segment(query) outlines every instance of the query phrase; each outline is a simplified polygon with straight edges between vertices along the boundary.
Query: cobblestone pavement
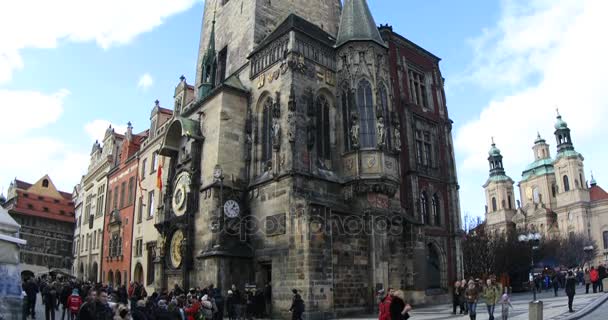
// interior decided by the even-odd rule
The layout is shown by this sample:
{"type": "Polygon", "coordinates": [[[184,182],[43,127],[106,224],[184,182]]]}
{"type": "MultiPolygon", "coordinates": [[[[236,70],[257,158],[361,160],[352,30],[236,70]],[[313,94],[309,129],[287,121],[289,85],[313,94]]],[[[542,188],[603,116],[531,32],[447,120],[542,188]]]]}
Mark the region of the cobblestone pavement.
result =
{"type": "MultiPolygon", "coordinates": [[[[543,301],[543,318],[553,320],[564,320],[577,315],[568,312],[567,302],[567,298],[563,290],[559,290],[558,297],[554,297],[553,291],[547,291],[536,295],[538,300],[543,301]]],[[[453,315],[451,305],[434,306],[415,308],[411,313],[411,319],[420,320],[435,320],[456,319],[460,320],[469,319],[469,317],[464,315],[453,315]]],[[[528,320],[528,305],[532,298],[532,293],[517,293],[512,296],[512,304],[514,308],[510,310],[509,319],[520,320],[528,320]]],[[[593,303],[608,293],[586,294],[583,287],[578,287],[573,306],[575,311],[579,311],[593,303]]],[[[480,303],[477,308],[477,320],[484,320],[489,318],[485,304],[480,303]]],[[[494,313],[495,319],[501,319],[501,311],[498,305],[494,313]]],[[[608,319],[605,312],[601,318],[590,318],[591,315],[585,316],[584,319],[608,319]]],[[[358,318],[368,320],[377,319],[376,315],[358,318]]],[[[608,302],[603,305],[605,309],[608,302]]],[[[345,319],[357,319],[355,318],[342,318],[345,319]]],[[[593,316],[597,315],[594,311],[593,316]]]]}

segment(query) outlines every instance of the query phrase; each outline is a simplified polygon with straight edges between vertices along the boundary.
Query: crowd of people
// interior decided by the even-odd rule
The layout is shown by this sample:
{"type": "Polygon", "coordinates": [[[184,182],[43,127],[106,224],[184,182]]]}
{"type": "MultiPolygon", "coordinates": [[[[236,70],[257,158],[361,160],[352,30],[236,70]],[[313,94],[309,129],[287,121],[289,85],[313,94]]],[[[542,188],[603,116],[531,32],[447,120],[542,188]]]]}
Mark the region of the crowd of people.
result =
{"type": "Polygon", "coordinates": [[[452,313],[456,314],[458,309],[460,315],[469,315],[471,320],[475,320],[477,316],[477,305],[482,300],[486,305],[488,315],[490,320],[494,320],[494,315],[497,304],[501,307],[501,313],[502,319],[508,319],[509,311],[512,307],[509,288],[503,287],[496,281],[496,277],[490,276],[485,282],[479,279],[473,279],[458,281],[455,282],[453,290],[453,308],[452,313]]]}
{"type": "MultiPolygon", "coordinates": [[[[271,287],[269,282],[264,288],[246,287],[242,292],[234,285],[223,295],[221,290],[212,284],[203,288],[192,288],[186,291],[176,285],[171,291],[163,290],[148,295],[144,286],[134,281],[128,286],[122,285],[115,288],[111,285],[95,284],[65,279],[60,280],[49,277],[39,279],[30,278],[23,282],[24,299],[23,304],[23,319],[36,319],[36,302],[39,294],[45,311],[45,320],[65,319],[72,320],[215,320],[227,318],[231,320],[261,318],[269,316],[271,312],[271,287]]],[[[299,320],[304,312],[304,302],[297,290],[294,289],[291,310],[294,319],[299,320]]]]}

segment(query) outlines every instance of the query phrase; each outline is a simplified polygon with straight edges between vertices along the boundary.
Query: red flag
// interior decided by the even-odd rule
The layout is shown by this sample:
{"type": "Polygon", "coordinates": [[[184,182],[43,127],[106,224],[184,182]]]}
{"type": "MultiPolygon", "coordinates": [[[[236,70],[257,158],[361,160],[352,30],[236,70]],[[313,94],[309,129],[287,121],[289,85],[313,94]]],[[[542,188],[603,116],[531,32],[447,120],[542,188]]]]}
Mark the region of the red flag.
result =
{"type": "Polygon", "coordinates": [[[159,162],[157,172],[157,179],[156,183],[158,190],[159,188],[159,193],[162,193],[162,167],[164,162],[164,158],[159,162]]]}

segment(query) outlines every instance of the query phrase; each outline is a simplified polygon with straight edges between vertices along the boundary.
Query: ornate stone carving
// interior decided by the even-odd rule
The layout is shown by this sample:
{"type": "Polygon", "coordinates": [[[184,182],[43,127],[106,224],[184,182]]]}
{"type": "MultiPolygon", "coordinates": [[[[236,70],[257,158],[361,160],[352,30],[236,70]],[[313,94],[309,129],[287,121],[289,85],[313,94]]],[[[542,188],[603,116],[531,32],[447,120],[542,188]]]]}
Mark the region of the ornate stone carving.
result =
{"type": "Polygon", "coordinates": [[[399,187],[395,184],[375,181],[360,181],[351,185],[355,194],[378,193],[386,195],[392,198],[396,193],[399,187]]]}
{"type": "Polygon", "coordinates": [[[287,116],[287,125],[288,123],[287,134],[288,140],[291,144],[295,142],[296,128],[296,123],[295,116],[294,112],[290,111],[287,116]]]}
{"type": "Polygon", "coordinates": [[[385,147],[386,141],[386,130],[384,122],[384,119],[381,115],[377,120],[377,140],[378,148],[382,149],[383,148],[385,147]]]}
{"type": "Polygon", "coordinates": [[[281,128],[280,119],[278,118],[273,118],[272,129],[272,136],[273,146],[275,150],[279,150],[280,149],[281,139],[281,128]]]}
{"type": "Polygon", "coordinates": [[[394,124],[393,133],[394,131],[393,142],[393,143],[395,151],[400,152],[401,150],[401,129],[399,121],[394,118],[395,119],[394,124]]]}
{"type": "Polygon", "coordinates": [[[350,130],[351,144],[352,148],[357,149],[359,148],[359,139],[360,127],[358,113],[354,112],[351,115],[351,123],[350,130]]]}
{"type": "Polygon", "coordinates": [[[279,118],[281,117],[280,102],[280,92],[277,91],[275,94],[275,100],[273,104],[273,108],[272,112],[273,118],[279,118]]]}

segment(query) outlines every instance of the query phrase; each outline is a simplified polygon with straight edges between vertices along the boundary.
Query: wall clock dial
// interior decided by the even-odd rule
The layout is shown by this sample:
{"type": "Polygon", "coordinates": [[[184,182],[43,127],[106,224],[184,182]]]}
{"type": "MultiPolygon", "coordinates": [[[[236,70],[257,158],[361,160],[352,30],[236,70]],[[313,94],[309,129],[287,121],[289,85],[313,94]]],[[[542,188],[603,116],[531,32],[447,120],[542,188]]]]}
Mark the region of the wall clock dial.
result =
{"type": "Polygon", "coordinates": [[[176,180],[172,200],[172,209],[176,216],[182,216],[186,212],[187,208],[187,196],[189,191],[190,179],[190,173],[185,172],[180,174],[176,180]]]}
{"type": "Polygon", "coordinates": [[[229,200],[225,202],[224,207],[224,212],[227,217],[231,218],[235,218],[239,216],[240,212],[240,207],[238,203],[233,200],[229,200]]]}
{"type": "Polygon", "coordinates": [[[182,242],[184,239],[184,233],[180,230],[178,230],[173,234],[170,246],[170,257],[171,265],[176,269],[180,267],[182,263],[182,242]]]}

